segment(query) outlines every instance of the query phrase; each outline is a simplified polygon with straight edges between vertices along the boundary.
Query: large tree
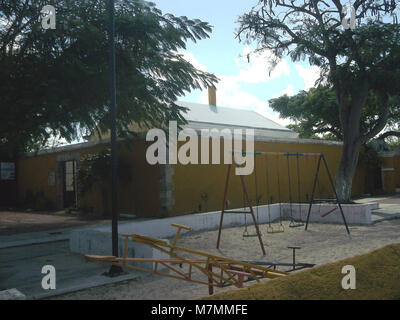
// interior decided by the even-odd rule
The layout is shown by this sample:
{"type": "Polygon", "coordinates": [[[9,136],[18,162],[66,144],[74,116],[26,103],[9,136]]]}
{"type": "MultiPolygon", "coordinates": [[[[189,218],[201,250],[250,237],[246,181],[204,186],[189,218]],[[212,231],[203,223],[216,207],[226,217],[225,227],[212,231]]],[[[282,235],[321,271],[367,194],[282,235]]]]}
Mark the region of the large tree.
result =
{"type": "Polygon", "coordinates": [[[355,29],[344,29],[341,24],[347,13],[339,0],[326,1],[320,0],[260,0],[250,12],[240,17],[237,35],[240,41],[256,42],[259,50],[269,50],[279,59],[288,54],[295,61],[308,57],[308,62],[321,68],[323,76],[333,88],[338,106],[338,113],[343,139],[343,148],[340,162],[336,177],[336,188],[341,201],[350,201],[352,180],[356,167],[361,145],[377,134],[385,127],[389,114],[389,100],[392,95],[398,94],[400,81],[400,27],[397,23],[398,2],[393,0],[355,0],[353,4],[357,23],[355,29]],[[368,97],[372,90],[379,100],[379,116],[373,120],[372,128],[366,133],[361,130],[361,116],[368,97]]]}
{"type": "MultiPolygon", "coordinates": [[[[63,138],[70,141],[78,136],[91,133],[97,128],[104,131],[108,129],[109,117],[108,65],[109,61],[107,0],[58,0],[50,2],[56,9],[56,29],[43,29],[41,23],[43,16],[41,9],[50,3],[46,0],[0,0],[0,111],[1,115],[0,130],[0,145],[15,153],[27,151],[45,145],[51,137],[63,138]]],[[[185,109],[175,104],[178,97],[194,89],[213,85],[217,80],[214,75],[198,70],[182,57],[179,51],[185,49],[187,41],[195,41],[209,37],[212,28],[207,22],[164,14],[151,3],[133,0],[115,0],[115,21],[117,82],[117,129],[120,134],[127,133],[132,120],[140,125],[158,125],[172,119],[184,124],[184,119],[181,114],[185,109]]]]}
{"type": "MultiPolygon", "coordinates": [[[[285,95],[269,100],[269,105],[274,111],[279,112],[281,117],[289,119],[293,121],[293,123],[287,126],[299,133],[301,138],[320,138],[338,140],[342,140],[343,138],[338,110],[338,106],[334,91],[329,85],[322,85],[305,91],[303,90],[292,96],[285,95]]],[[[374,93],[370,92],[365,105],[362,110],[360,121],[360,131],[364,134],[372,130],[380,111],[380,101],[374,93]]],[[[400,131],[396,131],[397,125],[400,121],[400,100],[399,96],[390,97],[389,106],[389,114],[384,133],[377,137],[382,139],[394,136],[400,136],[400,131]]]]}

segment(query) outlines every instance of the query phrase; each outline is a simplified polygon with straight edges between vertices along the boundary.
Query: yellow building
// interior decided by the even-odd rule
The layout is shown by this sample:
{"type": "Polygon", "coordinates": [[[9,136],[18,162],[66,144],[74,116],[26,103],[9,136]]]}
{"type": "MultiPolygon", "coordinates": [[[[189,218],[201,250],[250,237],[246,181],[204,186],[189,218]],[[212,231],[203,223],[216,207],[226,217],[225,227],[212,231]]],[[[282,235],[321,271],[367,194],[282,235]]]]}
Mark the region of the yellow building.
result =
{"type": "MultiPolygon", "coordinates": [[[[127,185],[119,185],[118,194],[118,204],[119,212],[133,214],[139,217],[147,217],[180,215],[189,213],[219,210],[221,207],[228,164],[158,164],[150,165],[146,158],[146,152],[153,143],[142,137],[125,142],[119,141],[118,155],[131,164],[132,181],[127,185]]],[[[100,214],[109,212],[109,187],[97,185],[83,196],[79,193],[76,177],[80,160],[84,155],[95,153],[109,146],[109,140],[105,134],[101,139],[92,136],[88,142],[70,145],[26,155],[17,161],[18,202],[27,206],[49,208],[59,208],[78,207],[100,214]]],[[[202,151],[200,145],[211,138],[200,137],[201,129],[254,129],[254,150],[258,151],[284,153],[324,153],[332,174],[336,173],[341,153],[341,142],[300,139],[296,133],[252,111],[230,109],[216,106],[215,91],[209,90],[209,105],[203,105],[179,102],[183,106],[190,109],[186,116],[189,123],[184,127],[193,129],[200,138],[197,146],[200,159],[202,151]]],[[[316,157],[287,157],[280,155],[268,155],[255,156],[255,169],[251,175],[244,177],[249,195],[254,204],[264,204],[269,202],[306,201],[310,198],[313,180],[316,168],[316,157]]],[[[231,186],[227,194],[230,208],[243,206],[243,196],[238,177],[233,175],[231,186]]],[[[358,195],[365,193],[365,168],[359,167],[354,177],[352,193],[358,195]]],[[[317,190],[317,197],[331,197],[332,193],[326,172],[322,169],[317,190]]],[[[221,138],[220,151],[224,155],[224,143],[221,138]]],[[[178,140],[177,150],[187,142],[178,140]]],[[[212,148],[210,143],[207,158],[211,159],[212,148]]],[[[398,179],[399,168],[395,168],[397,175],[390,181],[398,179]]]]}

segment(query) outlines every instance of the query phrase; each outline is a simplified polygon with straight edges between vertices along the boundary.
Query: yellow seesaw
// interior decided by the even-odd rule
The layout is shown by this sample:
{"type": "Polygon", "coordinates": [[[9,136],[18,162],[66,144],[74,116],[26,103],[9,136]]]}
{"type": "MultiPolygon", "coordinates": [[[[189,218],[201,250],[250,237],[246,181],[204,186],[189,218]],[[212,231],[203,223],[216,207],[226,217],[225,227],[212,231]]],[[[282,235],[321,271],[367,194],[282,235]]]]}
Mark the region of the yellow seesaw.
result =
{"type": "Polygon", "coordinates": [[[200,251],[182,247],[176,245],[182,229],[191,230],[191,228],[183,225],[175,224],[171,225],[178,228],[177,232],[171,244],[164,240],[159,239],[137,234],[122,234],[125,238],[123,257],[90,255],[84,255],[88,261],[102,262],[134,270],[191,282],[208,285],[209,289],[209,294],[213,294],[213,286],[222,287],[228,285],[233,285],[239,288],[243,286],[244,278],[246,281],[255,280],[258,282],[263,278],[269,278],[271,279],[287,275],[287,273],[269,268],[237,260],[215,255],[200,251]],[[169,255],[171,258],[128,258],[127,256],[129,239],[149,246],[169,255]],[[147,269],[127,263],[142,263],[148,262],[153,263],[153,269],[147,269]],[[207,281],[195,279],[192,270],[196,269],[209,280],[207,281]],[[196,256],[196,258],[187,258],[175,252],[180,252],[196,256]],[[188,266],[188,273],[177,269],[174,265],[179,265],[180,269],[184,266],[188,266]],[[158,268],[160,265],[168,269],[171,273],[162,272],[158,268]]]}

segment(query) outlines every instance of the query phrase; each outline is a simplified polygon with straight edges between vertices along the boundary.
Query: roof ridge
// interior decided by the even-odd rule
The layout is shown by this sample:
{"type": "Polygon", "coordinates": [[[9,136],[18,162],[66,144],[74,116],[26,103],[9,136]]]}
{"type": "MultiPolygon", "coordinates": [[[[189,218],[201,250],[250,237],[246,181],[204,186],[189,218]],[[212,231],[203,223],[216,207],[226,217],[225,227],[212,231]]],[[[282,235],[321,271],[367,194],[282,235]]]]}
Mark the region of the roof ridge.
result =
{"type": "Polygon", "coordinates": [[[252,110],[242,109],[229,107],[227,106],[215,106],[208,104],[201,103],[195,102],[191,102],[178,100],[177,102],[180,102],[188,104],[196,104],[198,105],[210,107],[211,106],[218,108],[231,109],[229,110],[243,111],[250,112],[254,110],[252,110]]]}
{"type": "Polygon", "coordinates": [[[260,113],[256,112],[258,111],[252,110],[251,111],[253,112],[272,122],[276,124],[285,128],[287,128],[287,127],[281,124],[280,124],[277,122],[265,116],[260,113]]]}
{"type": "Polygon", "coordinates": [[[248,126],[249,127],[264,129],[275,129],[287,131],[293,131],[276,121],[272,120],[267,116],[251,108],[245,109],[221,106],[214,106],[207,104],[195,102],[181,101],[177,101],[176,103],[188,109],[187,112],[183,115],[187,121],[194,121],[198,122],[211,123],[240,126],[244,127],[248,126]]]}

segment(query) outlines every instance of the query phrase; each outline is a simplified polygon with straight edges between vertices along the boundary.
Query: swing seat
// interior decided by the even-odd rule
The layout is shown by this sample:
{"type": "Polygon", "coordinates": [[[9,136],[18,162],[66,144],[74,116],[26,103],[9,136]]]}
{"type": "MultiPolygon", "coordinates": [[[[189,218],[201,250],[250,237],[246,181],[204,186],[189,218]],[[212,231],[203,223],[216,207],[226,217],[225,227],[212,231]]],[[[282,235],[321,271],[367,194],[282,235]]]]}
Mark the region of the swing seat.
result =
{"type": "Polygon", "coordinates": [[[271,234],[280,233],[284,232],[284,228],[283,225],[280,225],[279,229],[275,229],[275,231],[272,227],[268,227],[267,229],[267,233],[271,234]]]}
{"type": "Polygon", "coordinates": [[[304,223],[300,222],[295,223],[292,221],[289,225],[290,228],[294,228],[304,226],[304,223]]]}
{"type": "Polygon", "coordinates": [[[300,224],[289,225],[290,228],[292,228],[301,227],[305,225],[302,223],[300,224]]]}
{"type": "MultiPolygon", "coordinates": [[[[258,234],[257,233],[253,234],[249,234],[248,232],[244,232],[242,236],[243,237],[245,238],[250,237],[258,237],[258,234]]],[[[261,234],[260,235],[261,237],[261,234]]]]}

